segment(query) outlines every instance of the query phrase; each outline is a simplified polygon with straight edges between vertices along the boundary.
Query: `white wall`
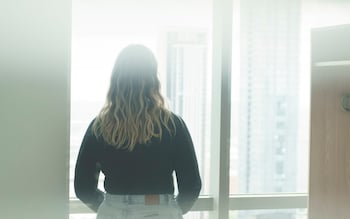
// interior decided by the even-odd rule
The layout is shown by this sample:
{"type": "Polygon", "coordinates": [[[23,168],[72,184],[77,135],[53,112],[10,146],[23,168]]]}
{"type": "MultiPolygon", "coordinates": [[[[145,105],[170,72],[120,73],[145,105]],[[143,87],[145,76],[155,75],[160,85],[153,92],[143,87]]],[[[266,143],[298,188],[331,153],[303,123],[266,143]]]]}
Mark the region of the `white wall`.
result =
{"type": "Polygon", "coordinates": [[[68,178],[69,138],[69,111],[70,97],[69,93],[70,61],[70,46],[71,4],[69,0],[0,0],[0,218],[7,219],[19,218],[34,219],[61,219],[68,218],[68,178]]]}

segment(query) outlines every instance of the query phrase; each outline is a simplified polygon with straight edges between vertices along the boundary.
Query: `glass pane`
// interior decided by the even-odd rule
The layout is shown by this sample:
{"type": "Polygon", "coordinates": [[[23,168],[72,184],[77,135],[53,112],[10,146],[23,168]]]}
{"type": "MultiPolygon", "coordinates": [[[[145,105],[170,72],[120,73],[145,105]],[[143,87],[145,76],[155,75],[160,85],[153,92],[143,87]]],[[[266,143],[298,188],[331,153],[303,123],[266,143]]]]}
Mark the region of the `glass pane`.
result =
{"type": "Polygon", "coordinates": [[[307,210],[305,209],[278,209],[276,210],[259,210],[239,211],[230,211],[229,215],[229,219],[307,219],[307,210]]]}
{"type": "MultiPolygon", "coordinates": [[[[75,196],[73,187],[74,169],[77,154],[85,131],[89,123],[98,113],[104,103],[114,62],[120,50],[131,43],[142,43],[151,49],[157,57],[159,74],[163,94],[167,99],[172,110],[183,117],[193,138],[198,158],[199,166],[203,181],[202,195],[208,193],[209,165],[209,153],[210,107],[211,103],[210,96],[211,55],[210,51],[211,39],[211,29],[212,11],[211,0],[160,0],[144,1],[140,0],[118,1],[110,1],[74,0],[73,5],[71,85],[71,145],[70,168],[70,198],[75,196]]],[[[103,182],[103,175],[99,180],[103,182]]],[[[103,189],[101,183],[99,187],[103,189]]]]}
{"type": "Polygon", "coordinates": [[[233,35],[232,100],[231,128],[232,133],[231,140],[230,193],[274,193],[307,192],[309,131],[310,51],[310,28],[345,23],[350,21],[348,12],[350,3],[345,1],[290,0],[269,0],[265,1],[253,0],[234,0],[233,35]]]}
{"type": "Polygon", "coordinates": [[[303,120],[301,115],[307,115],[307,110],[299,112],[299,97],[308,97],[304,94],[300,95],[299,77],[300,27],[301,6],[299,1],[270,0],[266,1],[249,0],[237,2],[235,10],[239,10],[239,22],[235,34],[240,37],[239,47],[234,48],[237,59],[233,60],[241,67],[233,70],[233,85],[232,130],[235,134],[232,146],[233,159],[231,164],[232,172],[231,193],[264,193],[305,191],[306,187],[298,188],[299,173],[297,163],[302,162],[307,166],[305,158],[300,161],[298,155],[308,151],[297,149],[307,148],[307,135],[302,136],[298,134],[308,132],[308,126],[307,119],[303,120]]]}

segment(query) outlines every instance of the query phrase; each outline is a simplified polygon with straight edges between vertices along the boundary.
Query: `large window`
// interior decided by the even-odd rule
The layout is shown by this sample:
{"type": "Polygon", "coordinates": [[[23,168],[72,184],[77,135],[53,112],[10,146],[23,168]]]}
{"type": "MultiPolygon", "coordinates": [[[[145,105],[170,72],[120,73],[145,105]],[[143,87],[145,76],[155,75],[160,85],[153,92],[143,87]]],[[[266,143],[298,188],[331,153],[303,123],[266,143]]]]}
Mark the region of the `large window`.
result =
{"type": "Polygon", "coordinates": [[[307,156],[309,124],[308,115],[308,106],[303,104],[308,102],[308,84],[300,84],[300,80],[304,80],[309,76],[300,74],[301,65],[300,61],[301,47],[302,5],[301,1],[275,0],[260,1],[252,0],[235,1],[235,9],[239,11],[239,15],[233,14],[236,18],[233,25],[235,37],[233,43],[234,53],[232,75],[232,119],[231,150],[232,155],[230,192],[243,194],[282,193],[307,193],[307,156]]]}
{"type": "MultiPolygon", "coordinates": [[[[201,196],[193,211],[186,215],[187,219],[199,218],[242,219],[307,219],[309,123],[309,58],[309,38],[310,28],[345,23],[350,23],[350,4],[345,1],[305,0],[214,0],[159,0],[143,1],[139,0],[111,1],[73,0],[71,106],[71,136],[70,177],[71,219],[88,219],[96,217],[75,198],[73,183],[75,161],[83,135],[88,125],[104,104],[112,68],[117,55],[122,48],[131,43],[141,43],[151,48],[157,57],[163,94],[174,112],[182,116],[186,122],[193,138],[203,181],[201,196]],[[229,81],[219,81],[228,75],[229,81]],[[221,153],[228,148],[229,154],[221,153]],[[213,213],[220,208],[220,214],[213,213]],[[223,125],[229,117],[228,125],[223,125]],[[222,129],[228,127],[229,133],[222,129]],[[228,143],[222,139],[230,139],[228,143]]],[[[103,182],[103,174],[99,179],[103,182]]],[[[103,191],[102,182],[99,186],[103,191]]]]}

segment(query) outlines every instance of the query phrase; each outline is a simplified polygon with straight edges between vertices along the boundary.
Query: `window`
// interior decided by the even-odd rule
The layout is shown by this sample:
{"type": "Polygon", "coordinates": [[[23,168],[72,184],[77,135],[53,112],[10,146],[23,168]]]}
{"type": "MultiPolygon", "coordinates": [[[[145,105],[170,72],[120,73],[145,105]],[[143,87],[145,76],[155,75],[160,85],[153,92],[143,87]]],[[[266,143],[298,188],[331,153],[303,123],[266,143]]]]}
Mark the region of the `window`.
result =
{"type": "Polygon", "coordinates": [[[70,175],[71,219],[94,219],[94,215],[75,198],[73,186],[74,168],[76,158],[83,135],[89,123],[98,113],[104,102],[108,87],[112,67],[119,51],[129,43],[141,43],[151,48],[157,56],[163,95],[167,97],[171,109],[183,117],[187,124],[194,140],[203,182],[203,187],[200,199],[192,211],[185,218],[213,219],[217,217],[235,219],[305,219],[307,203],[307,174],[309,122],[309,30],[314,27],[350,22],[350,4],[343,1],[279,0],[260,1],[256,0],[204,0],[188,0],[142,1],[138,0],[120,1],[91,1],[73,0],[71,106],[71,150],[70,175]],[[214,213],[216,208],[220,208],[220,213],[214,213]],[[231,167],[228,171],[226,163],[231,167]]]}
{"type": "MultiPolygon", "coordinates": [[[[238,159],[231,164],[231,168],[237,168],[235,179],[237,185],[231,187],[231,193],[259,193],[306,192],[306,187],[297,188],[298,180],[306,181],[306,179],[297,176],[304,170],[296,170],[299,153],[305,153],[306,150],[297,150],[297,142],[302,142],[302,148],[307,149],[308,139],[299,139],[298,131],[308,132],[308,126],[307,121],[301,121],[301,114],[308,114],[308,110],[300,112],[298,107],[299,99],[307,96],[299,94],[299,90],[308,88],[299,88],[299,69],[300,61],[297,57],[291,60],[291,56],[299,57],[300,52],[301,8],[301,1],[278,1],[272,0],[266,1],[244,0],[235,2],[240,14],[234,18],[234,28],[237,40],[233,42],[235,56],[233,60],[232,79],[232,95],[234,99],[232,106],[232,127],[236,127],[231,131],[236,133],[236,144],[230,147],[237,147],[235,155],[238,159]],[[278,153],[287,150],[283,160],[276,156],[276,147],[278,153]],[[282,134],[289,137],[282,140],[282,134]],[[281,188],[281,180],[285,182],[281,188]],[[300,131],[299,127],[304,127],[300,131]]],[[[301,161],[306,165],[308,161],[301,161]]]]}

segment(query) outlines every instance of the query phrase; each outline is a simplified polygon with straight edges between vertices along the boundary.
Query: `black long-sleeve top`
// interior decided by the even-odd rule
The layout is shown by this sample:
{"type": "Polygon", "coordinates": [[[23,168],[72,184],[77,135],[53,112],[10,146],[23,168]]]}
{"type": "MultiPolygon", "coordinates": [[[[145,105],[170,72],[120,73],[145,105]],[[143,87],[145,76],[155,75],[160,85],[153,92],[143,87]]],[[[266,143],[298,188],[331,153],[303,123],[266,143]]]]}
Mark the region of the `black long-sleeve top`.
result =
{"type": "Polygon", "coordinates": [[[148,144],[137,144],[133,151],[121,149],[116,149],[107,143],[101,138],[96,138],[92,131],[93,120],[87,130],[83,139],[80,149],[75,168],[75,176],[74,183],[76,196],[89,207],[96,212],[104,197],[104,193],[97,188],[99,174],[101,170],[105,176],[104,187],[106,191],[111,194],[127,195],[146,194],[174,194],[174,187],[172,174],[175,170],[179,193],[176,198],[177,201],[184,214],[188,212],[198,197],[201,187],[201,183],[196,156],[191,137],[187,128],[183,120],[174,114],[176,129],[175,135],[170,135],[164,127],[163,131],[163,135],[161,139],[154,139],[148,144]]]}

